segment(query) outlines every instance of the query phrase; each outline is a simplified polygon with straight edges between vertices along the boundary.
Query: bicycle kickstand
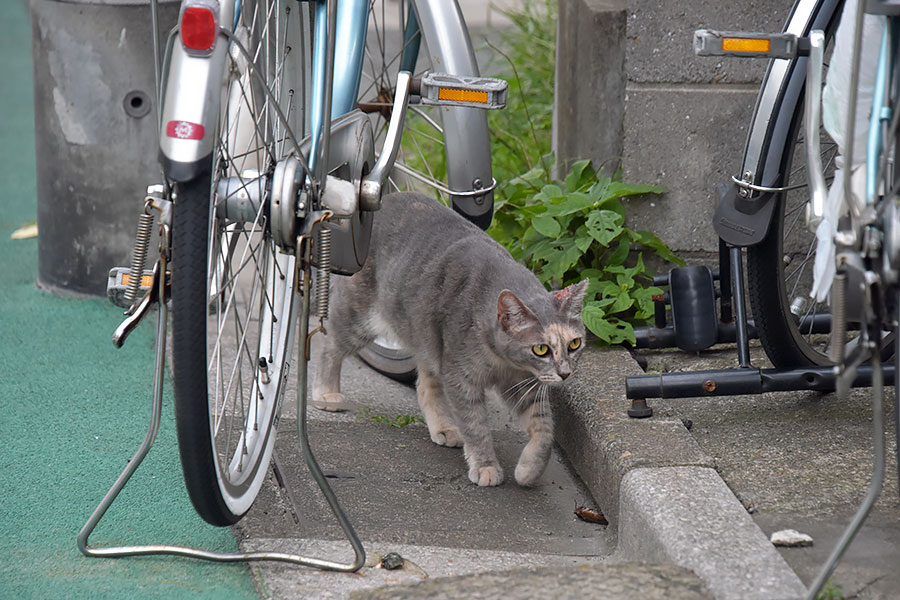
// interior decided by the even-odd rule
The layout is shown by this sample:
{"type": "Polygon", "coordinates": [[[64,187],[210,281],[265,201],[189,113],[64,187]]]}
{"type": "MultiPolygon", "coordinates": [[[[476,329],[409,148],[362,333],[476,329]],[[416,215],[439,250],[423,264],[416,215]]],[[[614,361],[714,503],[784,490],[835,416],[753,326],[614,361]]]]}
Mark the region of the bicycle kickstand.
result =
{"type": "MultiPolygon", "coordinates": [[[[308,360],[306,349],[310,297],[309,258],[301,256],[302,248],[308,253],[308,244],[297,244],[297,265],[306,264],[302,286],[302,311],[300,319],[300,341],[298,379],[298,426],[300,434],[299,442],[311,474],[320,488],[346,535],[354,551],[354,561],[348,564],[278,552],[223,553],[173,545],[144,545],[109,547],[91,547],[88,542],[89,537],[149,452],[155,441],[161,421],[168,311],[168,269],[171,235],[171,202],[164,198],[163,186],[152,186],[148,191],[146,206],[160,212],[160,255],[152,273],[152,282],[141,301],[133,305],[126,314],[128,318],[118,327],[113,337],[114,344],[119,347],[154,305],[158,306],[155,359],[150,422],[142,444],[85,524],[76,538],[78,549],[87,557],[108,558],[151,555],[172,555],[218,562],[269,561],[283,562],[333,571],[355,572],[365,564],[365,553],[363,547],[321,471],[312,454],[306,434],[306,379],[308,360]]],[[[111,283],[122,284],[122,269],[114,269],[111,275],[111,283]]]]}

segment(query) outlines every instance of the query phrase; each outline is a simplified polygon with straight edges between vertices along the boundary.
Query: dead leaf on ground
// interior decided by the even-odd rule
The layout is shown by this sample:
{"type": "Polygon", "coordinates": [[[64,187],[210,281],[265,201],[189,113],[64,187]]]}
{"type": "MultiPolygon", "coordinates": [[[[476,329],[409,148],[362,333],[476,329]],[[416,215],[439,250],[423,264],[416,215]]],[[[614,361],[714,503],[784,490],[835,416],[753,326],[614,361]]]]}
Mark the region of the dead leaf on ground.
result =
{"type": "Polygon", "coordinates": [[[37,222],[31,222],[23,225],[11,234],[10,238],[15,240],[22,239],[28,239],[38,237],[38,231],[37,222]]]}

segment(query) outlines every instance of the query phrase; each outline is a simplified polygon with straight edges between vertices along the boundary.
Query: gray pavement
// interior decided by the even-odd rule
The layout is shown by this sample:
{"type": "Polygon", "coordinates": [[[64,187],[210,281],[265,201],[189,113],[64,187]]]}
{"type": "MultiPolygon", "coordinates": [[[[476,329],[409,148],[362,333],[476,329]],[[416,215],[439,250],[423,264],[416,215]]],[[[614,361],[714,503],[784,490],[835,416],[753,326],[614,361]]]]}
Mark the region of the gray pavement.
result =
{"type": "MultiPolygon", "coordinates": [[[[832,395],[793,393],[723,398],[653,401],[655,417],[641,421],[625,416],[624,376],[644,373],[628,351],[590,350],[583,358],[575,379],[554,403],[560,449],[536,489],[525,490],[508,481],[498,488],[480,489],[466,481],[461,451],[432,445],[423,424],[414,423],[400,429],[372,421],[371,416],[419,415],[413,390],[379,376],[353,359],[346,366],[343,379],[346,397],[367,409],[344,415],[309,411],[312,447],[371,555],[360,575],[329,574],[278,565],[257,565],[252,569],[263,598],[383,598],[488,598],[502,588],[510,598],[579,597],[578,590],[592,589],[598,598],[801,598],[864,495],[871,469],[870,412],[866,390],[857,390],[842,404],[832,395]],[[776,549],[767,539],[774,530],[795,528],[814,537],[813,547],[776,549]],[[580,503],[601,509],[612,523],[606,527],[580,522],[571,512],[580,503]],[[399,552],[406,560],[402,569],[388,572],[378,562],[388,552],[399,552]]],[[[294,414],[288,413],[279,434],[278,462],[282,483],[271,477],[251,513],[236,530],[242,548],[298,551],[338,559],[349,559],[350,551],[305,471],[295,443],[294,414]]],[[[876,599],[900,598],[900,500],[897,495],[893,432],[889,431],[888,481],[876,508],[834,575],[831,591],[838,597],[876,599]]],[[[690,355],[674,351],[641,353],[649,371],[728,367],[733,362],[732,349],[690,355]]],[[[501,464],[511,467],[525,438],[499,405],[490,414],[501,464]]],[[[755,348],[754,361],[765,361],[755,348]]]]}
{"type": "MultiPolygon", "coordinates": [[[[805,583],[812,581],[864,497],[871,478],[873,461],[870,389],[853,390],[846,401],[840,401],[836,395],[810,392],[775,393],[752,396],[651,401],[657,417],[691,420],[691,436],[714,461],[718,472],[764,534],[791,527],[814,537],[813,547],[780,549],[780,553],[805,583]]],[[[900,496],[897,491],[896,432],[893,423],[893,388],[886,388],[887,473],[881,494],[869,518],[832,577],[846,598],[900,598],[900,496]]],[[[641,351],[649,372],[726,368],[734,365],[734,350],[723,349],[693,355],[675,351],[641,351]]],[[[754,365],[768,366],[759,347],[752,348],[754,365]]]]}

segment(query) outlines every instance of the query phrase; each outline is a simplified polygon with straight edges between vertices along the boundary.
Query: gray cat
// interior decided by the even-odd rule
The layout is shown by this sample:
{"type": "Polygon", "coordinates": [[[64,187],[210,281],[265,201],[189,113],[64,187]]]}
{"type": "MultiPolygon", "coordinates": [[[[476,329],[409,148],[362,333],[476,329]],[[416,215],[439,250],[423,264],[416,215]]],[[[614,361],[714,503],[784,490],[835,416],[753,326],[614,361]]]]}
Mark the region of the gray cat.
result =
{"type": "Polygon", "coordinates": [[[519,417],[530,438],[515,468],[515,480],[522,486],[533,485],[547,465],[554,439],[548,388],[571,376],[583,346],[584,328],[580,315],[587,284],[586,280],[556,292],[548,293],[534,275],[485,233],[449,209],[418,193],[397,193],[384,198],[382,209],[376,215],[368,260],[362,270],[351,277],[333,277],[330,311],[322,356],[313,385],[313,404],[325,410],[341,410],[340,373],[342,360],[383,334],[398,340],[415,358],[418,370],[417,394],[432,441],[442,446],[463,447],[470,480],[480,486],[498,485],[504,480],[487,424],[485,391],[495,389],[519,417]]]}

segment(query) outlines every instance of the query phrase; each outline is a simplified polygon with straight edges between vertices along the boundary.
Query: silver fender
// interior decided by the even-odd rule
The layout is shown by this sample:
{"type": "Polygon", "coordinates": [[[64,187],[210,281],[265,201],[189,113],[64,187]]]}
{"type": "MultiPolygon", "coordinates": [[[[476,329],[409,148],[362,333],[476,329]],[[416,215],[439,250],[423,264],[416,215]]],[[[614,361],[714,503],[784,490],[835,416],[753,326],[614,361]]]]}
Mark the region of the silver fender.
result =
{"type": "MultiPolygon", "coordinates": [[[[448,156],[448,183],[451,190],[468,191],[492,187],[492,170],[489,134],[485,112],[476,109],[461,107],[442,107],[441,111],[446,147],[466,148],[466,152],[458,152],[453,156],[448,156]]],[[[445,0],[413,0],[419,23],[431,59],[433,71],[462,76],[480,76],[474,51],[470,43],[462,45],[456,42],[461,39],[469,40],[467,28],[458,3],[445,0]]],[[[493,209],[493,192],[480,195],[453,195],[452,202],[455,210],[462,213],[485,229],[490,225],[493,209]]]]}
{"type": "MultiPolygon", "coordinates": [[[[209,168],[223,92],[224,73],[229,49],[228,39],[219,33],[211,56],[191,56],[184,48],[178,35],[174,41],[163,89],[160,135],[160,159],[166,176],[173,181],[190,181],[209,168]]],[[[220,3],[219,26],[231,27],[233,19],[233,3],[226,0],[220,3]]]]}

